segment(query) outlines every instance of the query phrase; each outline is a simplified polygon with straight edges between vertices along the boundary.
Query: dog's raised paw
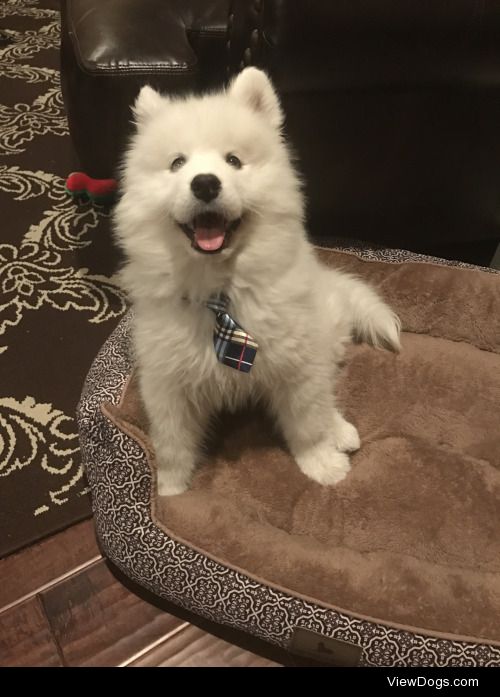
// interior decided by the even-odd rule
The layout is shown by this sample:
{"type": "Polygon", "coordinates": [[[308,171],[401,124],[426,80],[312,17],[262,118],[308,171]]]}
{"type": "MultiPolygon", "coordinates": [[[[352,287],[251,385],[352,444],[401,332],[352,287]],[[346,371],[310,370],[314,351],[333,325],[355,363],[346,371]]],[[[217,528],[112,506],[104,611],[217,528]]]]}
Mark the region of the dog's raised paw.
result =
{"type": "Polygon", "coordinates": [[[343,480],[350,470],[350,464],[348,455],[340,451],[330,443],[323,442],[316,445],[306,451],[296,458],[300,469],[306,476],[322,485],[334,485],[343,480]]]}
{"type": "Polygon", "coordinates": [[[189,483],[185,478],[174,476],[172,472],[159,470],[158,473],[157,486],[158,484],[158,496],[172,496],[180,494],[187,490],[189,483]]]}

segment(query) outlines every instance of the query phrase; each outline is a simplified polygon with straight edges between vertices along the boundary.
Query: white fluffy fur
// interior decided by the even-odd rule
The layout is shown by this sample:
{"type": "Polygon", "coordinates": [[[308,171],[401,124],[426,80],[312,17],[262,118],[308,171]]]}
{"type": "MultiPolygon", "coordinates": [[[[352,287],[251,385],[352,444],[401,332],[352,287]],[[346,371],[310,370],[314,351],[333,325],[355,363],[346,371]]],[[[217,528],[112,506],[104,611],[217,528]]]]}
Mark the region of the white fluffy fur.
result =
{"type": "Polygon", "coordinates": [[[225,93],[177,100],[164,99],[147,86],[140,92],[134,109],[138,128],[125,160],[122,198],[116,210],[115,228],[128,259],[122,275],[134,307],[135,345],[142,394],[151,425],[151,433],[159,464],[159,494],[178,494],[188,487],[212,415],[224,407],[234,409],[251,400],[267,405],[276,418],[299,468],[309,477],[323,484],[336,484],[350,471],[348,453],[361,446],[356,428],[344,420],[334,402],[335,371],[346,341],[354,334],[376,345],[399,349],[399,320],[372,288],[350,275],[326,269],[317,259],[303,228],[303,201],[300,185],[279,130],[283,119],[278,99],[265,73],[247,67],[225,93]],[[248,375],[218,363],[212,341],[214,314],[202,304],[213,292],[224,290],[232,300],[232,315],[260,343],[255,365],[248,375]],[[205,210],[223,211],[228,220],[243,218],[228,247],[216,255],[205,255],[193,249],[179,226],[205,210]],[[191,179],[198,173],[214,173],[223,184],[219,197],[208,204],[195,199],[190,188],[191,179]],[[224,159],[229,152],[238,155],[244,167],[233,169],[224,159]],[[181,153],[187,161],[178,171],[170,171],[170,163],[181,153]]]}

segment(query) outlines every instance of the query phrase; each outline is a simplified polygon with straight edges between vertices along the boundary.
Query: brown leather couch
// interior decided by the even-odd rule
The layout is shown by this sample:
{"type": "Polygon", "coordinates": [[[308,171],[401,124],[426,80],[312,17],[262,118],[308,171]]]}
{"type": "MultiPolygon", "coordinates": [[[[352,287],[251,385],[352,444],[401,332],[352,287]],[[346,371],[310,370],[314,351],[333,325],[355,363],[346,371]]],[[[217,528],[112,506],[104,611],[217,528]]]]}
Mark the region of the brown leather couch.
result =
{"type": "Polygon", "coordinates": [[[500,238],[500,0],[348,0],[65,0],[63,4],[62,79],[72,138],[83,170],[95,178],[112,176],[132,125],[129,107],[141,85],[146,82],[167,93],[176,94],[219,87],[244,65],[255,64],[267,68],[281,93],[286,115],[286,128],[307,183],[309,226],[313,237],[337,236],[360,239],[487,264],[500,238]]]}

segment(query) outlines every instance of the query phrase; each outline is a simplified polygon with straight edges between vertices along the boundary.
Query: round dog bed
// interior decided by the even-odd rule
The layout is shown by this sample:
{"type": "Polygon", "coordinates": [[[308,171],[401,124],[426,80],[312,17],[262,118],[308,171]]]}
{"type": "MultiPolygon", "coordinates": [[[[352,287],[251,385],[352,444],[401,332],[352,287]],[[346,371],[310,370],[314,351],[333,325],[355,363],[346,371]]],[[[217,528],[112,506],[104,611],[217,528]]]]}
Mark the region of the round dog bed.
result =
{"type": "Polygon", "coordinates": [[[362,346],[349,348],[339,387],[339,402],[346,417],[359,427],[362,449],[352,457],[352,471],[341,484],[326,489],[304,477],[263,414],[221,415],[218,432],[187,493],[169,498],[155,496],[155,461],[133,371],[128,315],[102,348],[88,375],[78,412],[83,457],[91,487],[97,534],[105,555],[128,576],[152,592],[211,620],[233,626],[291,650],[330,653],[333,663],[384,666],[500,666],[500,302],[500,274],[443,262],[403,252],[318,249],[324,262],[354,272],[374,283],[402,318],[404,331],[400,356],[362,346]]]}

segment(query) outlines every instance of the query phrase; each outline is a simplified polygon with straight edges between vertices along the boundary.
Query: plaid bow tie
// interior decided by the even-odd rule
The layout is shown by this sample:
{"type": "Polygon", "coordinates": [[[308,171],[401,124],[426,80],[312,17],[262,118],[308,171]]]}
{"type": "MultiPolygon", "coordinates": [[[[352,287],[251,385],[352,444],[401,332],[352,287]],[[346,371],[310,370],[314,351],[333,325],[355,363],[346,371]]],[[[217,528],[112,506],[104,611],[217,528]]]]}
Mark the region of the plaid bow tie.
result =
{"type": "Polygon", "coordinates": [[[230,300],[224,293],[209,297],[206,306],[215,313],[216,319],[213,338],[216,355],[220,362],[242,372],[249,372],[253,365],[258,347],[257,343],[227,312],[230,300]]]}

